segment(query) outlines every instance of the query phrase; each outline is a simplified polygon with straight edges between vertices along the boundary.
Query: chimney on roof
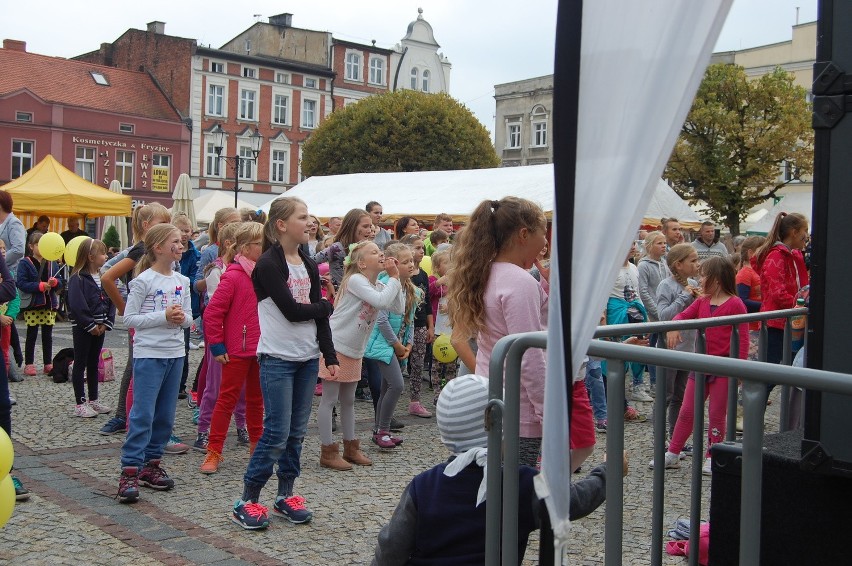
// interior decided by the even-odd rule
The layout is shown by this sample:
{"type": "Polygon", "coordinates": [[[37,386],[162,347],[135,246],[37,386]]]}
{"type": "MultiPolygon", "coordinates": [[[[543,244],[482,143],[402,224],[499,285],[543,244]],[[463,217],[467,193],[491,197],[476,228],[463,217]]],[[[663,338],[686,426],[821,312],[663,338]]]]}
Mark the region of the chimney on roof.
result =
{"type": "Polygon", "coordinates": [[[270,24],[282,27],[292,27],[292,13],[283,13],[278,15],[272,16],[268,18],[270,24]]]}
{"type": "Polygon", "coordinates": [[[26,43],[25,41],[10,39],[3,39],[3,48],[9,50],[13,51],[26,52],[26,43]]]}
{"type": "Polygon", "coordinates": [[[156,21],[152,21],[147,24],[147,30],[149,33],[160,34],[164,34],[165,22],[156,21]]]}

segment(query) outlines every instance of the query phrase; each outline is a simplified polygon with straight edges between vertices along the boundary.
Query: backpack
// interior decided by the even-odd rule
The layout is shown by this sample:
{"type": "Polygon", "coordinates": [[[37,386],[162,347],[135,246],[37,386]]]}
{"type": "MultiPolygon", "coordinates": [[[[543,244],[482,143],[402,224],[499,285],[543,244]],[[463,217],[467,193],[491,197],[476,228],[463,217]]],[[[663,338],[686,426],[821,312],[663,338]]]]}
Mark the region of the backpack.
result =
{"type": "Polygon", "coordinates": [[[103,348],[100,353],[98,363],[98,382],[107,382],[115,380],[115,375],[114,358],[111,349],[103,348]]]}
{"type": "Polygon", "coordinates": [[[63,348],[55,355],[52,361],[53,368],[47,374],[53,378],[54,383],[64,383],[69,381],[70,373],[70,364],[72,364],[74,359],[74,352],[73,348],[63,348]]]}

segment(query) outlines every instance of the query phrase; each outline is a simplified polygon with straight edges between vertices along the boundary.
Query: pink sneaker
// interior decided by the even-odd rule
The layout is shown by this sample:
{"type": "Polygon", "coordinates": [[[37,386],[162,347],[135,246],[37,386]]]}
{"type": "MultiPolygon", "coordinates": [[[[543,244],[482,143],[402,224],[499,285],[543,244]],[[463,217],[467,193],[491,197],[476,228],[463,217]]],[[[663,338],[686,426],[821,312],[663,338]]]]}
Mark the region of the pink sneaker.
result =
{"type": "Polygon", "coordinates": [[[372,441],[378,446],[383,449],[394,449],[397,445],[390,436],[388,432],[379,431],[372,435],[372,441]]]}
{"type": "Polygon", "coordinates": [[[432,417],[432,413],[425,409],[419,401],[414,402],[410,402],[408,410],[409,414],[415,416],[423,418],[428,418],[432,417]]]}
{"type": "Polygon", "coordinates": [[[24,374],[28,376],[36,376],[37,374],[36,368],[34,364],[26,364],[24,370],[24,374]]]}
{"type": "Polygon", "coordinates": [[[53,368],[53,364],[45,364],[43,368],[43,372],[45,375],[49,375],[53,368]]]}
{"type": "Polygon", "coordinates": [[[320,382],[316,384],[314,394],[316,396],[321,396],[322,394],[322,383],[320,380],[320,382]]]}

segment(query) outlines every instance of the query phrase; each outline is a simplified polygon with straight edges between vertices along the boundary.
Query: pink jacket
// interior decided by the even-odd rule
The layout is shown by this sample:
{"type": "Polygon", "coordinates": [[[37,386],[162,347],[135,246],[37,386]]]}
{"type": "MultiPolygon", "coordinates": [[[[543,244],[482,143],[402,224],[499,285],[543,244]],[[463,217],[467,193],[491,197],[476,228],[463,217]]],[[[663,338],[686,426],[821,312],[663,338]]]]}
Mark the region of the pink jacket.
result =
{"type": "MultiPolygon", "coordinates": [[[[707,318],[743,314],[747,313],[746,307],[739,297],[732,297],[717,307],[711,312],[710,297],[703,295],[698,298],[683,311],[674,317],[673,320],[703,319],[707,318]]],[[[720,326],[707,329],[705,333],[706,339],[706,353],[712,355],[723,357],[729,357],[730,350],[731,326],[720,326]]],[[[739,328],[739,356],[742,360],[747,358],[749,347],[749,334],[748,323],[740,323],[739,328]]]]}
{"type": "Polygon", "coordinates": [[[257,306],[257,299],[250,275],[237,263],[231,263],[222,275],[216,291],[205,309],[203,317],[205,337],[209,345],[211,353],[215,356],[227,353],[231,357],[246,358],[255,357],[260,333],[257,306]]]}
{"type": "MultiPolygon", "coordinates": [[[[494,261],[490,269],[490,274],[484,295],[486,333],[480,333],[477,338],[476,375],[489,376],[489,363],[494,345],[501,338],[509,334],[547,330],[547,294],[530,273],[515,264],[494,261]]],[[[520,391],[520,437],[539,439],[542,435],[542,422],[545,380],[545,355],[543,350],[532,348],[525,353],[522,361],[520,391]]]]}

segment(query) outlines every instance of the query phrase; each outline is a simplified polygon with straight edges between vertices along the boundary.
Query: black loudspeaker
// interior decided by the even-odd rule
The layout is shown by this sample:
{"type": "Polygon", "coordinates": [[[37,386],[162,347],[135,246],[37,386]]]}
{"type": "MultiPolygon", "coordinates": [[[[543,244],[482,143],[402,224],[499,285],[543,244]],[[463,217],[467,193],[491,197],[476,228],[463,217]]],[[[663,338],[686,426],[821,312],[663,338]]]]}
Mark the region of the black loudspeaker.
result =
{"type": "MultiPolygon", "coordinates": [[[[763,465],[762,503],[760,554],[761,564],[769,566],[836,565],[852,563],[849,535],[852,531],[852,479],[803,470],[800,459],[801,430],[766,437],[763,465]]],[[[709,565],[714,566],[739,565],[741,472],[742,452],[740,444],[720,443],[712,447],[713,470],[711,488],[709,565]]]]}

